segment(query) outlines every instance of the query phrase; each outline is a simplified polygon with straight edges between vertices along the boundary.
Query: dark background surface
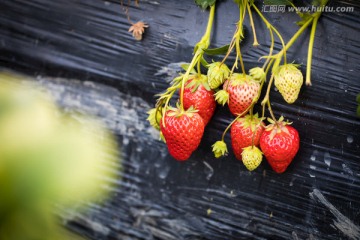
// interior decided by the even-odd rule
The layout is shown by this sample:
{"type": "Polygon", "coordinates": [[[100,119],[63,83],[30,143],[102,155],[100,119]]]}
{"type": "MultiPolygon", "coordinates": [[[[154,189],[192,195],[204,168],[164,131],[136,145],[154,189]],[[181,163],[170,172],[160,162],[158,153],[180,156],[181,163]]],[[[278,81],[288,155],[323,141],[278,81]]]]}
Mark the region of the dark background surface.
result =
{"type": "MultiPolygon", "coordinates": [[[[206,26],[208,13],[197,8],[192,1],[140,0],[140,8],[130,7],[130,14],[133,21],[143,20],[149,24],[143,40],[137,43],[128,32],[129,25],[118,1],[86,0],[59,1],[33,0],[2,0],[0,4],[0,66],[35,77],[65,109],[77,109],[100,117],[117,136],[122,153],[123,171],[118,173],[118,178],[108,180],[116,183],[113,196],[108,202],[102,205],[88,204],[91,210],[88,214],[69,213],[65,220],[69,228],[91,239],[360,239],[360,119],[355,116],[356,108],[355,96],[360,90],[359,72],[360,34],[360,3],[354,0],[331,2],[335,6],[354,6],[356,11],[349,13],[325,13],[319,23],[314,49],[312,87],[304,87],[297,102],[288,106],[273,88],[271,96],[274,111],[277,116],[281,114],[291,121],[301,136],[301,149],[285,174],[279,175],[273,172],[265,160],[258,169],[251,173],[230,153],[228,157],[215,160],[210,149],[232,118],[227,109],[218,107],[215,116],[208,126],[200,147],[186,163],[178,163],[170,157],[164,144],[158,141],[158,135],[146,121],[146,112],[156,103],[153,95],[164,90],[180,68],[180,62],[190,61],[194,44],[201,38],[206,26]]],[[[231,0],[224,0],[218,5],[212,43],[214,47],[230,43],[239,12],[231,0]]],[[[246,70],[258,65],[258,57],[267,54],[270,39],[267,30],[256,18],[260,47],[253,49],[251,36],[242,43],[246,70]]],[[[266,13],[268,17],[288,41],[298,27],[293,23],[299,19],[292,13],[266,13]]],[[[300,68],[305,72],[308,35],[307,31],[288,52],[288,59],[304,65],[300,68]]],[[[276,51],[282,46],[277,41],[276,51]]],[[[247,36],[250,28],[247,21],[247,36]]]]}

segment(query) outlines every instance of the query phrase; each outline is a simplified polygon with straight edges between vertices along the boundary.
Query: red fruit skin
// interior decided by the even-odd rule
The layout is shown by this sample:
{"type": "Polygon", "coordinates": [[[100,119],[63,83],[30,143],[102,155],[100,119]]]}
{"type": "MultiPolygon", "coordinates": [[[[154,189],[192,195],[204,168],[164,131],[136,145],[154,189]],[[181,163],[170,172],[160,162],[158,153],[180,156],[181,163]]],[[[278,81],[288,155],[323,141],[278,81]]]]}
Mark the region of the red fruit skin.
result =
{"type": "Polygon", "coordinates": [[[176,160],[180,161],[184,161],[188,159],[192,153],[196,150],[200,143],[203,135],[205,126],[202,117],[197,113],[191,113],[192,116],[186,114],[186,113],[179,116],[169,116],[169,112],[170,113],[175,111],[168,110],[165,115],[164,119],[165,123],[165,127],[161,120],[160,129],[166,141],[168,148],[169,152],[176,160]]]}
{"type": "Polygon", "coordinates": [[[254,98],[258,96],[258,93],[260,89],[260,84],[254,81],[248,81],[244,83],[240,84],[229,84],[229,80],[228,80],[223,84],[223,89],[227,91],[229,94],[229,101],[228,105],[231,113],[236,116],[240,114],[246,114],[247,112],[248,111],[244,112],[252,103],[254,98]]]}
{"type": "MultiPolygon", "coordinates": [[[[184,91],[184,96],[183,100],[184,108],[189,109],[192,105],[197,111],[198,109],[198,114],[203,118],[205,126],[209,122],[213,115],[216,107],[216,102],[214,96],[215,92],[213,90],[209,91],[201,84],[200,84],[196,91],[192,93],[192,88],[185,88],[184,91]]],[[[190,80],[186,83],[188,84],[192,81],[190,80]]]]}
{"type": "MultiPolygon", "coordinates": [[[[231,127],[230,133],[231,135],[231,140],[232,148],[236,158],[241,161],[242,161],[242,156],[243,148],[247,147],[252,145],[252,140],[254,133],[251,128],[250,126],[246,127],[244,127],[242,122],[240,121],[236,121],[231,127]]],[[[259,146],[260,138],[260,137],[264,130],[264,125],[262,122],[259,127],[255,129],[254,144],[255,146],[259,146]]]]}
{"type": "Polygon", "coordinates": [[[272,139],[270,136],[272,131],[264,131],[261,136],[260,141],[260,147],[263,153],[273,170],[278,173],[283,173],[287,168],[299,150],[300,140],[298,132],[296,129],[290,126],[285,126],[288,130],[289,134],[283,131],[276,133],[272,139]]]}

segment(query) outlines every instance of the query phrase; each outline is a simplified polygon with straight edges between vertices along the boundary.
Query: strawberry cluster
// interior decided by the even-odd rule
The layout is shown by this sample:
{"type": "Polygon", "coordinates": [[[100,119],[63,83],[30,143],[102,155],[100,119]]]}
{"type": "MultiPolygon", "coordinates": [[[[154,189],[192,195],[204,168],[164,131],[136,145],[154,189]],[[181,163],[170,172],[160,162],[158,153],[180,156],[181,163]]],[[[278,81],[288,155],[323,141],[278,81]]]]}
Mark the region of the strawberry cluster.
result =
{"type": "MultiPolygon", "coordinates": [[[[153,126],[160,131],[160,137],[167,145],[169,152],[176,160],[183,161],[187,160],[198,147],[201,141],[205,127],[213,116],[217,103],[223,106],[227,105],[229,110],[235,118],[224,131],[221,139],[213,144],[212,150],[216,158],[227,155],[228,151],[227,145],[224,140],[226,133],[230,130],[232,149],[236,158],[241,161],[249,171],[255,170],[261,163],[264,155],[272,169],[278,173],[283,173],[292,161],[299,150],[300,138],[297,130],[281,116],[277,121],[270,103],[270,89],[274,83],[285,101],[289,104],[294,103],[297,99],[304,81],[302,73],[296,64],[287,63],[286,52],[305,29],[312,24],[315,30],[320,13],[302,16],[301,27],[291,40],[286,44],[277,29],[270,24],[252,1],[245,0],[235,1],[239,5],[240,14],[236,30],[230,44],[216,49],[208,49],[215,10],[215,0],[210,2],[206,1],[201,6],[206,7],[210,6],[210,12],[209,19],[205,34],[195,47],[192,61],[187,65],[183,66],[185,72],[173,80],[170,87],[163,93],[158,95],[158,99],[155,108],[150,110],[148,119],[153,126]],[[258,14],[269,30],[272,41],[270,47],[268,56],[263,56],[266,60],[263,66],[253,68],[246,73],[241,53],[240,44],[244,37],[243,26],[245,15],[248,13],[254,36],[254,46],[258,46],[251,10],[253,9],[258,14]],[[261,117],[253,112],[254,106],[257,104],[268,75],[270,76],[265,96],[261,102],[262,110],[261,117]],[[217,55],[225,53],[223,61],[208,63],[203,55],[217,55]],[[274,54],[274,33],[279,39],[284,47],[278,53],[274,54]],[[230,69],[225,62],[235,48],[236,57],[230,69]],[[179,97],[176,107],[170,107],[170,100],[178,93],[179,97]],[[265,111],[266,107],[271,115],[267,120],[269,124],[265,123],[265,111]],[[207,69],[207,74],[202,74],[201,65],[207,69]],[[235,72],[238,66],[239,62],[241,71],[235,72]]],[[[310,74],[307,74],[306,84],[311,85],[310,74]]],[[[307,59],[311,59],[311,51],[307,59]]],[[[327,4],[325,0],[320,4],[327,4]]],[[[315,34],[313,29],[311,35],[315,34]]],[[[204,1],[198,0],[199,3],[204,1]]]]}

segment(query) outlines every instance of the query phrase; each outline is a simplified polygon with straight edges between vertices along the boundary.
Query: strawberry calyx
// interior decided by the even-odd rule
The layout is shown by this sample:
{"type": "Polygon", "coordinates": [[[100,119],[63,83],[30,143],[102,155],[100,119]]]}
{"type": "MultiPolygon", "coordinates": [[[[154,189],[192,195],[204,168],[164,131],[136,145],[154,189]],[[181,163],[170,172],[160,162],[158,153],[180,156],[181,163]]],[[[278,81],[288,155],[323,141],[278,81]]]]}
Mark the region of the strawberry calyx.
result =
{"type": "Polygon", "coordinates": [[[214,156],[217,158],[221,158],[219,157],[227,155],[228,151],[226,143],[223,141],[216,141],[218,142],[214,142],[216,143],[212,145],[212,150],[214,154],[214,156]]]}
{"type": "Polygon", "coordinates": [[[291,135],[290,134],[286,126],[292,124],[292,122],[284,121],[284,117],[282,116],[278,119],[280,120],[274,121],[275,120],[268,118],[267,120],[271,123],[265,127],[265,131],[271,131],[270,138],[271,141],[274,137],[276,135],[282,132],[284,132],[289,135],[291,135]]]}
{"type": "Polygon", "coordinates": [[[285,64],[277,67],[273,70],[274,75],[278,75],[282,74],[286,71],[294,72],[292,71],[298,71],[298,69],[300,65],[301,64],[287,63],[289,64],[285,64]]]}
{"type": "Polygon", "coordinates": [[[233,73],[230,78],[229,81],[229,82],[231,85],[232,86],[237,86],[245,84],[249,82],[250,81],[255,81],[253,77],[249,75],[241,74],[237,73],[233,73]]]}
{"type": "Polygon", "coordinates": [[[191,118],[194,114],[198,112],[199,111],[192,106],[186,110],[181,109],[178,103],[176,108],[172,107],[169,106],[167,109],[168,111],[165,113],[169,116],[181,117],[181,116],[185,115],[191,118]]]}
{"type": "Polygon", "coordinates": [[[199,87],[201,84],[207,91],[211,91],[211,89],[208,83],[208,77],[205,75],[201,74],[197,74],[195,75],[191,75],[189,76],[187,82],[186,80],[185,88],[190,88],[192,93],[194,93],[199,87]]]}
{"type": "MultiPolygon", "coordinates": [[[[227,90],[229,84],[231,84],[231,86],[239,86],[247,83],[250,81],[256,81],[249,75],[234,73],[233,73],[227,81],[225,81],[224,85],[224,89],[218,91],[215,95],[215,99],[217,102],[219,104],[224,106],[229,100],[229,94],[227,90]]],[[[258,100],[255,97],[254,102],[258,100]]]]}
{"type": "Polygon", "coordinates": [[[223,106],[227,103],[228,103],[229,99],[229,93],[225,90],[221,90],[215,93],[215,99],[217,102],[219,104],[223,106]]]}
{"type": "MultiPolygon", "coordinates": [[[[178,102],[176,105],[176,107],[173,107],[169,106],[163,109],[163,111],[162,115],[165,116],[174,117],[178,118],[184,115],[188,116],[189,118],[193,117],[194,114],[198,112],[199,111],[192,106],[186,110],[185,110],[180,107],[180,103],[178,102]]],[[[161,118],[162,124],[165,128],[166,127],[165,120],[165,118],[161,118]]]]}
{"type": "Polygon", "coordinates": [[[258,113],[251,115],[249,114],[243,117],[238,119],[237,121],[240,122],[243,128],[248,128],[250,127],[253,132],[261,125],[263,125],[262,122],[263,118],[259,118],[258,115],[258,113]]]}

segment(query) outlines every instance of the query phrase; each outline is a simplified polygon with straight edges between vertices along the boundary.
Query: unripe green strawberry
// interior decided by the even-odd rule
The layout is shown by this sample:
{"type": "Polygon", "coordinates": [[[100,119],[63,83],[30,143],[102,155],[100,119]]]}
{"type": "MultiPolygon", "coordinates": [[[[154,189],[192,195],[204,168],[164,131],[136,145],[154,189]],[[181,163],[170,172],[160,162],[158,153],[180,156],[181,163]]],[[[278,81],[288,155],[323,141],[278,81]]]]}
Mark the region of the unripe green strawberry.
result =
{"type": "Polygon", "coordinates": [[[263,82],[265,79],[266,75],[263,68],[257,67],[253,68],[249,70],[249,75],[253,77],[255,81],[263,82]]]}
{"type": "Polygon", "coordinates": [[[239,74],[235,73],[225,82],[223,86],[223,90],[228,92],[229,96],[228,103],[230,111],[233,115],[246,114],[250,107],[252,103],[256,101],[259,95],[260,87],[259,82],[254,80],[251,76],[247,75],[239,74]]]}
{"type": "Polygon", "coordinates": [[[208,83],[211,89],[215,89],[219,87],[220,85],[224,83],[225,79],[226,79],[229,77],[230,73],[230,71],[226,64],[219,62],[215,62],[208,65],[209,66],[207,74],[208,78],[208,83]]]}
{"type": "Polygon", "coordinates": [[[196,150],[199,145],[204,132],[204,128],[205,126],[203,120],[199,114],[195,112],[192,108],[186,111],[176,108],[170,108],[166,112],[163,118],[160,123],[160,128],[163,135],[166,141],[168,148],[169,152],[176,160],[180,161],[184,161],[188,159],[192,153],[196,150]]]}
{"type": "Polygon", "coordinates": [[[245,166],[249,171],[253,171],[254,170],[261,164],[262,160],[262,153],[260,149],[255,146],[250,146],[245,148],[244,147],[242,154],[242,159],[245,166]]]}
{"type": "Polygon", "coordinates": [[[298,97],[301,87],[303,83],[303,76],[301,72],[297,67],[296,65],[292,64],[288,64],[280,66],[279,66],[274,73],[275,85],[283,97],[286,102],[290,104],[294,103],[298,97]]]}

